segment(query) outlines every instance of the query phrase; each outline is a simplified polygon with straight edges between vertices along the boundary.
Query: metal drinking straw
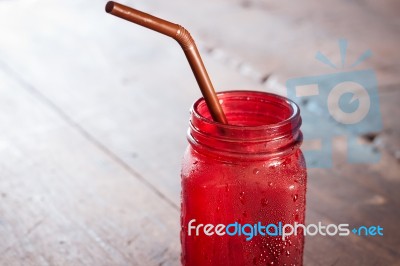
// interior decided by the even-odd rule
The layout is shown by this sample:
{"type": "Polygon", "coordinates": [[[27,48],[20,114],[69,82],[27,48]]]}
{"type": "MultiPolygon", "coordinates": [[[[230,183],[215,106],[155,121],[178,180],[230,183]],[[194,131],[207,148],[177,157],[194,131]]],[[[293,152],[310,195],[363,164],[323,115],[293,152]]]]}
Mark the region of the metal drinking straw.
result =
{"type": "Polygon", "coordinates": [[[134,9],[111,1],[106,4],[106,12],[110,13],[121,18],[171,37],[179,43],[183,50],[187,58],[207,105],[213,120],[227,125],[227,119],[219,102],[212,84],[195,43],[189,32],[181,26],[134,9]]]}

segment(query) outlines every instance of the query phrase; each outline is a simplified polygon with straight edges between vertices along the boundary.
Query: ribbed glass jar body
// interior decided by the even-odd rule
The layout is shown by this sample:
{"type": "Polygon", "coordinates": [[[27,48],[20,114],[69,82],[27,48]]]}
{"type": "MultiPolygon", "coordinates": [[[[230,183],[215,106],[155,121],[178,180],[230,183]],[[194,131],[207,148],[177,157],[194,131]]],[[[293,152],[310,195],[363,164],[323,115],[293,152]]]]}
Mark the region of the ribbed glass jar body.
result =
{"type": "Polygon", "coordinates": [[[302,141],[300,112],[296,104],[283,97],[268,93],[249,91],[229,91],[217,94],[230,125],[224,125],[213,122],[203,99],[198,100],[192,107],[188,137],[189,145],[184,156],[181,175],[182,185],[181,220],[182,265],[302,265],[302,256],[305,237],[301,234],[289,236],[284,241],[277,231],[281,225],[298,223],[304,224],[305,215],[306,183],[307,176],[305,162],[300,147],[302,141]],[[277,225],[268,228],[268,233],[262,227],[271,224],[277,225]]]}

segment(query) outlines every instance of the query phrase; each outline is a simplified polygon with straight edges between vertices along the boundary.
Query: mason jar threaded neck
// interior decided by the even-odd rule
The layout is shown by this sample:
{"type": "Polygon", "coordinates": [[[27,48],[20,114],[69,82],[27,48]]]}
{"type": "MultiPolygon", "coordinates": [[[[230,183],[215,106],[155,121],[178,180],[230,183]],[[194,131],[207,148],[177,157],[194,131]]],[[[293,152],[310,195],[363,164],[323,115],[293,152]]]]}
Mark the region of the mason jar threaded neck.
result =
{"type": "Polygon", "coordinates": [[[299,148],[302,142],[302,134],[300,130],[301,120],[299,107],[292,101],[284,97],[270,93],[253,91],[228,91],[217,93],[220,102],[227,118],[229,124],[223,124],[213,121],[203,97],[194,103],[190,112],[190,122],[187,137],[190,144],[197,152],[211,156],[215,156],[222,159],[237,158],[254,160],[261,159],[282,157],[292,153],[299,148]]]}

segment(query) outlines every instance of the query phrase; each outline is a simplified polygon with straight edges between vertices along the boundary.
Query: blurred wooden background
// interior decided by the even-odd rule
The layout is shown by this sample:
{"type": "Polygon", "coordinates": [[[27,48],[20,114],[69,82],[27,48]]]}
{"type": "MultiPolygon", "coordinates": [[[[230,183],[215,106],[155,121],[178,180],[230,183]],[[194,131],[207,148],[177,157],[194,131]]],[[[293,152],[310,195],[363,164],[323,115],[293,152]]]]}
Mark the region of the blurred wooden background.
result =
{"type": "MultiPolygon", "coordinates": [[[[187,144],[185,138],[190,104],[201,95],[183,54],[178,45],[172,40],[104,13],[105,1],[3,0],[0,4],[0,265],[178,265],[180,253],[179,229],[180,175],[180,160],[187,144]]],[[[400,2],[394,0],[320,1],[315,0],[297,1],[258,0],[174,1],[148,0],[144,1],[123,1],[123,3],[183,25],[190,30],[199,46],[212,79],[217,90],[246,89],[269,91],[285,94],[285,83],[288,78],[332,73],[332,69],[314,60],[315,53],[320,50],[334,62],[340,62],[337,40],[345,37],[349,42],[348,59],[353,62],[364,50],[371,49],[373,55],[358,69],[373,69],[377,75],[383,125],[383,130],[358,137],[381,154],[381,160],[375,164],[350,164],[345,161],[346,140],[341,138],[335,140],[333,169],[310,169],[307,204],[307,222],[346,223],[353,225],[380,225],[384,227],[384,237],[310,237],[306,239],[305,265],[400,265],[400,232],[398,228],[400,216],[400,124],[399,120],[400,82],[400,2]]],[[[313,112],[304,107],[303,112],[313,112]]]]}

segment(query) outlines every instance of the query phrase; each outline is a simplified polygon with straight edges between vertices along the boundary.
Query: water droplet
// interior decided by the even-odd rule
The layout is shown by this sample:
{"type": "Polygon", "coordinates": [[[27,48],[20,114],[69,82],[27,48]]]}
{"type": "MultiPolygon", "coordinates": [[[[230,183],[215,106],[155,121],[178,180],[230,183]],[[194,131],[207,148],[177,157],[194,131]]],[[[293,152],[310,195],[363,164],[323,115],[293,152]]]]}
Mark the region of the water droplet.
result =
{"type": "Polygon", "coordinates": [[[262,200],[261,198],[261,204],[263,207],[267,206],[269,201],[268,200],[267,198],[263,198],[262,200]]]}
{"type": "Polygon", "coordinates": [[[295,202],[298,198],[298,194],[295,194],[293,197],[293,201],[295,202]]]}
{"type": "Polygon", "coordinates": [[[194,161],[193,163],[195,166],[198,162],[199,161],[194,161]]]}
{"type": "Polygon", "coordinates": [[[281,166],[281,162],[277,160],[270,162],[269,167],[271,168],[275,168],[279,166],[280,164],[281,166]]]}
{"type": "Polygon", "coordinates": [[[288,250],[285,252],[287,256],[290,256],[290,251],[288,250]]]}
{"type": "Polygon", "coordinates": [[[245,192],[240,192],[240,194],[239,199],[242,204],[244,204],[244,196],[245,192]]]}
{"type": "Polygon", "coordinates": [[[271,186],[273,185],[273,182],[269,182],[268,185],[271,186]]]}
{"type": "Polygon", "coordinates": [[[290,185],[289,188],[291,190],[292,190],[296,187],[294,185],[290,185]]]}
{"type": "Polygon", "coordinates": [[[257,175],[260,171],[258,168],[256,168],[253,170],[253,174],[257,175]]]}
{"type": "Polygon", "coordinates": [[[230,191],[229,186],[228,184],[225,184],[225,188],[226,192],[229,192],[230,191]]]}
{"type": "Polygon", "coordinates": [[[217,211],[220,211],[220,207],[218,205],[217,207],[217,211]]]}

